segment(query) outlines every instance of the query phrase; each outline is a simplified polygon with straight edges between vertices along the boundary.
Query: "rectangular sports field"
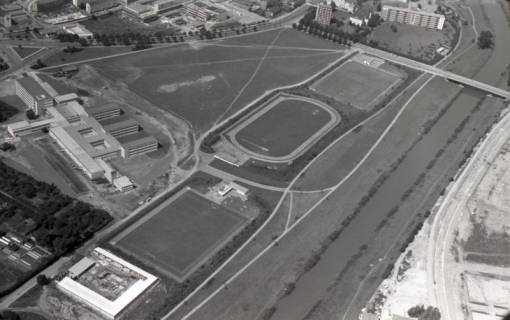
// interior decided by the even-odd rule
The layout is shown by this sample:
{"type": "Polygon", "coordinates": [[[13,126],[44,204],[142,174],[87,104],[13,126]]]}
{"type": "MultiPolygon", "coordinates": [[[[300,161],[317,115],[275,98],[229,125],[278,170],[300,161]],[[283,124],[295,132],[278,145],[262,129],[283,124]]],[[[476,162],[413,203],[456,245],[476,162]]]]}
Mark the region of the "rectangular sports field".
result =
{"type": "Polygon", "coordinates": [[[364,110],[368,110],[373,106],[374,102],[386,92],[390,90],[390,87],[401,81],[401,76],[382,69],[369,66],[353,61],[348,61],[328,75],[322,78],[312,85],[311,88],[319,93],[333,98],[341,102],[349,103],[355,107],[364,110]]]}
{"type": "Polygon", "coordinates": [[[161,272],[181,282],[214,253],[244,226],[247,221],[246,218],[232,211],[209,200],[195,191],[185,189],[174,197],[163,203],[146,216],[137,222],[113,239],[112,243],[125,252],[154,267],[161,272]]]}

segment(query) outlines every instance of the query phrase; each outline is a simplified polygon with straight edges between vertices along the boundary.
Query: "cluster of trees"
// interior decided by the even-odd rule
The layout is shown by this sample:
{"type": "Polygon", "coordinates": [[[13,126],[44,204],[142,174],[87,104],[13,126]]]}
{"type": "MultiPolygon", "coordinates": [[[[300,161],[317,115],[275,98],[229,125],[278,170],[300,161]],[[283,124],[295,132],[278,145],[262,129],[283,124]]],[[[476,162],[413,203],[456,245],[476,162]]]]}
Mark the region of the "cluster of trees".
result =
{"type": "MultiPolygon", "coordinates": [[[[95,232],[111,221],[111,216],[103,210],[97,209],[86,203],[74,200],[60,192],[54,185],[39,181],[6,165],[0,161],[0,189],[16,199],[22,201],[36,209],[22,218],[34,220],[35,227],[31,235],[35,237],[37,243],[49,249],[57,255],[64,254],[77,247],[93,236],[95,232]]],[[[1,211],[0,218],[6,219],[2,215],[8,213],[1,211]]],[[[30,211],[24,210],[20,212],[25,215],[30,211]]]]}
{"type": "Polygon", "coordinates": [[[22,320],[22,318],[20,316],[20,315],[13,311],[7,310],[0,312],[0,320],[22,320]]]}
{"type": "Polygon", "coordinates": [[[379,15],[375,14],[368,20],[367,26],[357,27],[354,32],[346,32],[339,27],[341,23],[326,25],[322,25],[315,21],[315,11],[309,10],[305,15],[297,24],[293,24],[293,27],[298,30],[304,31],[311,34],[346,45],[349,45],[354,42],[366,42],[367,36],[371,33],[371,29],[383,22],[379,15]]]}
{"type": "Polygon", "coordinates": [[[26,117],[30,120],[34,120],[38,118],[37,114],[32,109],[28,109],[25,113],[26,113],[26,117]]]}
{"type": "Polygon", "coordinates": [[[493,35],[490,31],[486,30],[482,31],[481,31],[478,37],[478,45],[480,49],[489,49],[493,47],[494,45],[494,39],[493,35]]]}
{"type": "Polygon", "coordinates": [[[67,46],[67,47],[63,49],[63,52],[68,53],[72,53],[70,54],[77,52],[84,50],[82,49],[84,48],[73,46],[67,46]]]}
{"type": "Polygon", "coordinates": [[[7,120],[11,117],[15,115],[18,111],[16,108],[2,101],[0,101],[0,122],[6,121],[7,120]]]}
{"type": "Polygon", "coordinates": [[[12,151],[16,150],[16,148],[12,143],[6,142],[4,142],[0,144],[0,150],[5,152],[8,151],[12,151]]]}
{"type": "Polygon", "coordinates": [[[38,69],[43,68],[47,66],[45,63],[43,63],[41,59],[38,59],[34,65],[30,66],[30,68],[35,70],[38,69]]]}
{"type": "Polygon", "coordinates": [[[9,65],[1,56],[0,59],[0,71],[3,71],[9,69],[10,66],[9,65]]]}
{"type": "Polygon", "coordinates": [[[419,320],[440,320],[441,316],[440,312],[437,308],[429,306],[426,308],[422,305],[416,305],[418,306],[411,307],[408,311],[408,315],[413,318],[417,318],[419,320]]]}

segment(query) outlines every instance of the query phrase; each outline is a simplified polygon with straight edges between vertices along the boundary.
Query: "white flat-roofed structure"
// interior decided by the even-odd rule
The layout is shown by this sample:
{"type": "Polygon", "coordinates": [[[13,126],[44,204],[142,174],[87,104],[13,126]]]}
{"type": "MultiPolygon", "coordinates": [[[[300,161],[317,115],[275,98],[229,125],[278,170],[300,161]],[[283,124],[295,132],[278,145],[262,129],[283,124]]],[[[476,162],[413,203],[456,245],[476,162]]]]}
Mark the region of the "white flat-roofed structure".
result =
{"type": "Polygon", "coordinates": [[[12,137],[22,136],[30,134],[35,133],[41,132],[42,130],[50,128],[51,124],[56,120],[52,119],[44,119],[46,120],[32,121],[34,122],[25,121],[21,121],[9,124],[7,127],[8,132],[10,133],[12,137]]]}
{"type": "Polygon", "coordinates": [[[139,132],[139,126],[138,122],[124,115],[121,116],[110,118],[99,121],[103,128],[115,138],[119,138],[131,134],[139,132]]]}
{"type": "Polygon", "coordinates": [[[236,192],[243,196],[246,196],[248,194],[249,190],[249,189],[234,182],[231,182],[230,185],[236,192]]]}
{"type": "Polygon", "coordinates": [[[75,101],[79,99],[79,96],[75,93],[68,93],[70,94],[59,95],[54,98],[54,99],[57,104],[64,103],[72,101],[75,101]]]}
{"type": "Polygon", "coordinates": [[[127,158],[151,152],[158,150],[158,141],[153,137],[142,131],[139,132],[121,137],[118,138],[118,140],[121,145],[122,150],[121,151],[123,158],[127,158]]]}
{"type": "Polygon", "coordinates": [[[75,278],[78,277],[85,272],[95,265],[95,261],[87,257],[83,257],[80,261],[72,266],[68,271],[68,273],[71,278],[75,278]]]}
{"type": "Polygon", "coordinates": [[[131,190],[134,189],[134,185],[131,181],[127,176],[122,176],[113,180],[113,184],[115,187],[117,189],[122,192],[126,192],[131,190]]]}
{"type": "Polygon", "coordinates": [[[91,38],[93,37],[93,33],[85,28],[83,25],[78,24],[74,24],[72,25],[64,26],[63,28],[66,32],[71,34],[76,35],[80,38],[91,38]]]}
{"type": "Polygon", "coordinates": [[[382,8],[381,16],[385,21],[413,25],[425,28],[433,29],[442,30],[446,19],[444,15],[434,13],[421,10],[417,8],[406,8],[396,7],[384,5],[382,8]]]}
{"type": "Polygon", "coordinates": [[[67,276],[57,283],[57,286],[65,292],[95,309],[105,316],[110,319],[117,319],[120,313],[124,310],[138,297],[157,282],[158,278],[109,252],[101,248],[94,248],[93,253],[103,263],[108,263],[115,264],[137,274],[140,278],[135,282],[125,291],[115,299],[111,300],[73,279],[67,276]]]}
{"type": "Polygon", "coordinates": [[[49,107],[53,106],[53,98],[51,94],[47,91],[47,87],[43,87],[40,82],[36,81],[33,77],[27,76],[16,80],[16,95],[31,109],[38,115],[43,114],[45,109],[49,107]]]}
{"type": "Polygon", "coordinates": [[[85,111],[84,109],[78,102],[74,101],[68,101],[70,102],[63,103],[56,106],[55,109],[70,123],[74,123],[79,121],[84,117],[88,117],[88,115],[85,111]]]}
{"type": "Polygon", "coordinates": [[[95,107],[89,108],[88,107],[87,112],[98,121],[114,117],[117,117],[121,115],[121,109],[119,105],[115,104],[106,104],[106,105],[95,107]]]}
{"type": "Polygon", "coordinates": [[[57,143],[75,163],[77,165],[78,165],[88,178],[92,180],[101,178],[105,172],[102,168],[86,151],[80,144],[76,142],[70,134],[62,127],[58,126],[50,129],[50,135],[57,143]]]}

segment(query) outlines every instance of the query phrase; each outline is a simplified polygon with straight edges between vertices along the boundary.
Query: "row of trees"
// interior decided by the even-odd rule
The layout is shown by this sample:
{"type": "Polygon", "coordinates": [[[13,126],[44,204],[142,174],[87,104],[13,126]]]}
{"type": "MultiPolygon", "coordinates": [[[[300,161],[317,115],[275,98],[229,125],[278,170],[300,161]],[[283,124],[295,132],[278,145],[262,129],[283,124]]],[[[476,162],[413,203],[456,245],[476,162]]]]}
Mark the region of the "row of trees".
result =
{"type": "MultiPolygon", "coordinates": [[[[37,243],[46,247],[58,255],[68,252],[80,245],[111,220],[110,215],[103,210],[97,209],[86,203],[74,200],[68,196],[61,193],[54,185],[39,181],[12,168],[0,161],[0,189],[19,201],[24,202],[35,210],[24,210],[13,212],[22,214],[24,219],[31,219],[36,225],[31,235],[35,237],[37,243]]],[[[2,211],[0,217],[4,222],[7,217],[2,216],[8,212],[2,211]]]]}
{"type": "Polygon", "coordinates": [[[379,25],[382,21],[381,17],[374,13],[368,21],[366,26],[361,26],[355,27],[355,32],[347,32],[341,29],[337,24],[323,25],[315,21],[315,10],[309,10],[301,20],[297,24],[293,24],[293,28],[318,36],[346,45],[349,45],[354,42],[366,42],[368,36],[372,31],[372,29],[379,25]]]}

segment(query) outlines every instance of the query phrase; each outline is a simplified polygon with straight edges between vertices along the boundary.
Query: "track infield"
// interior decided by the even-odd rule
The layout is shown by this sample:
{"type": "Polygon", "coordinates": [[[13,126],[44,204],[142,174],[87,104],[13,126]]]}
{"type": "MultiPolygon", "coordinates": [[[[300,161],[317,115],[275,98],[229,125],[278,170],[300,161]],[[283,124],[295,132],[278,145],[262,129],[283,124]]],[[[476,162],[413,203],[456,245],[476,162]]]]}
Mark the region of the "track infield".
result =
{"type": "Polygon", "coordinates": [[[233,130],[229,134],[233,141],[244,151],[256,157],[268,160],[289,160],[301,152],[313,140],[324,133],[338,122],[340,117],[334,110],[319,101],[298,96],[280,95],[261,110],[233,130]]]}
{"type": "Polygon", "coordinates": [[[197,192],[190,189],[183,189],[182,191],[163,203],[147,215],[122,232],[112,240],[112,244],[120,249],[129,256],[132,256],[152,266],[162,273],[178,281],[183,281],[210,257],[216,252],[232,237],[244,227],[248,219],[228,209],[209,200],[197,192]]]}
{"type": "Polygon", "coordinates": [[[311,89],[326,96],[331,97],[338,101],[348,103],[361,110],[370,110],[377,100],[387,92],[395,85],[402,80],[400,75],[375,67],[367,66],[361,63],[353,61],[349,61],[319,80],[311,86],[311,89]]]}

